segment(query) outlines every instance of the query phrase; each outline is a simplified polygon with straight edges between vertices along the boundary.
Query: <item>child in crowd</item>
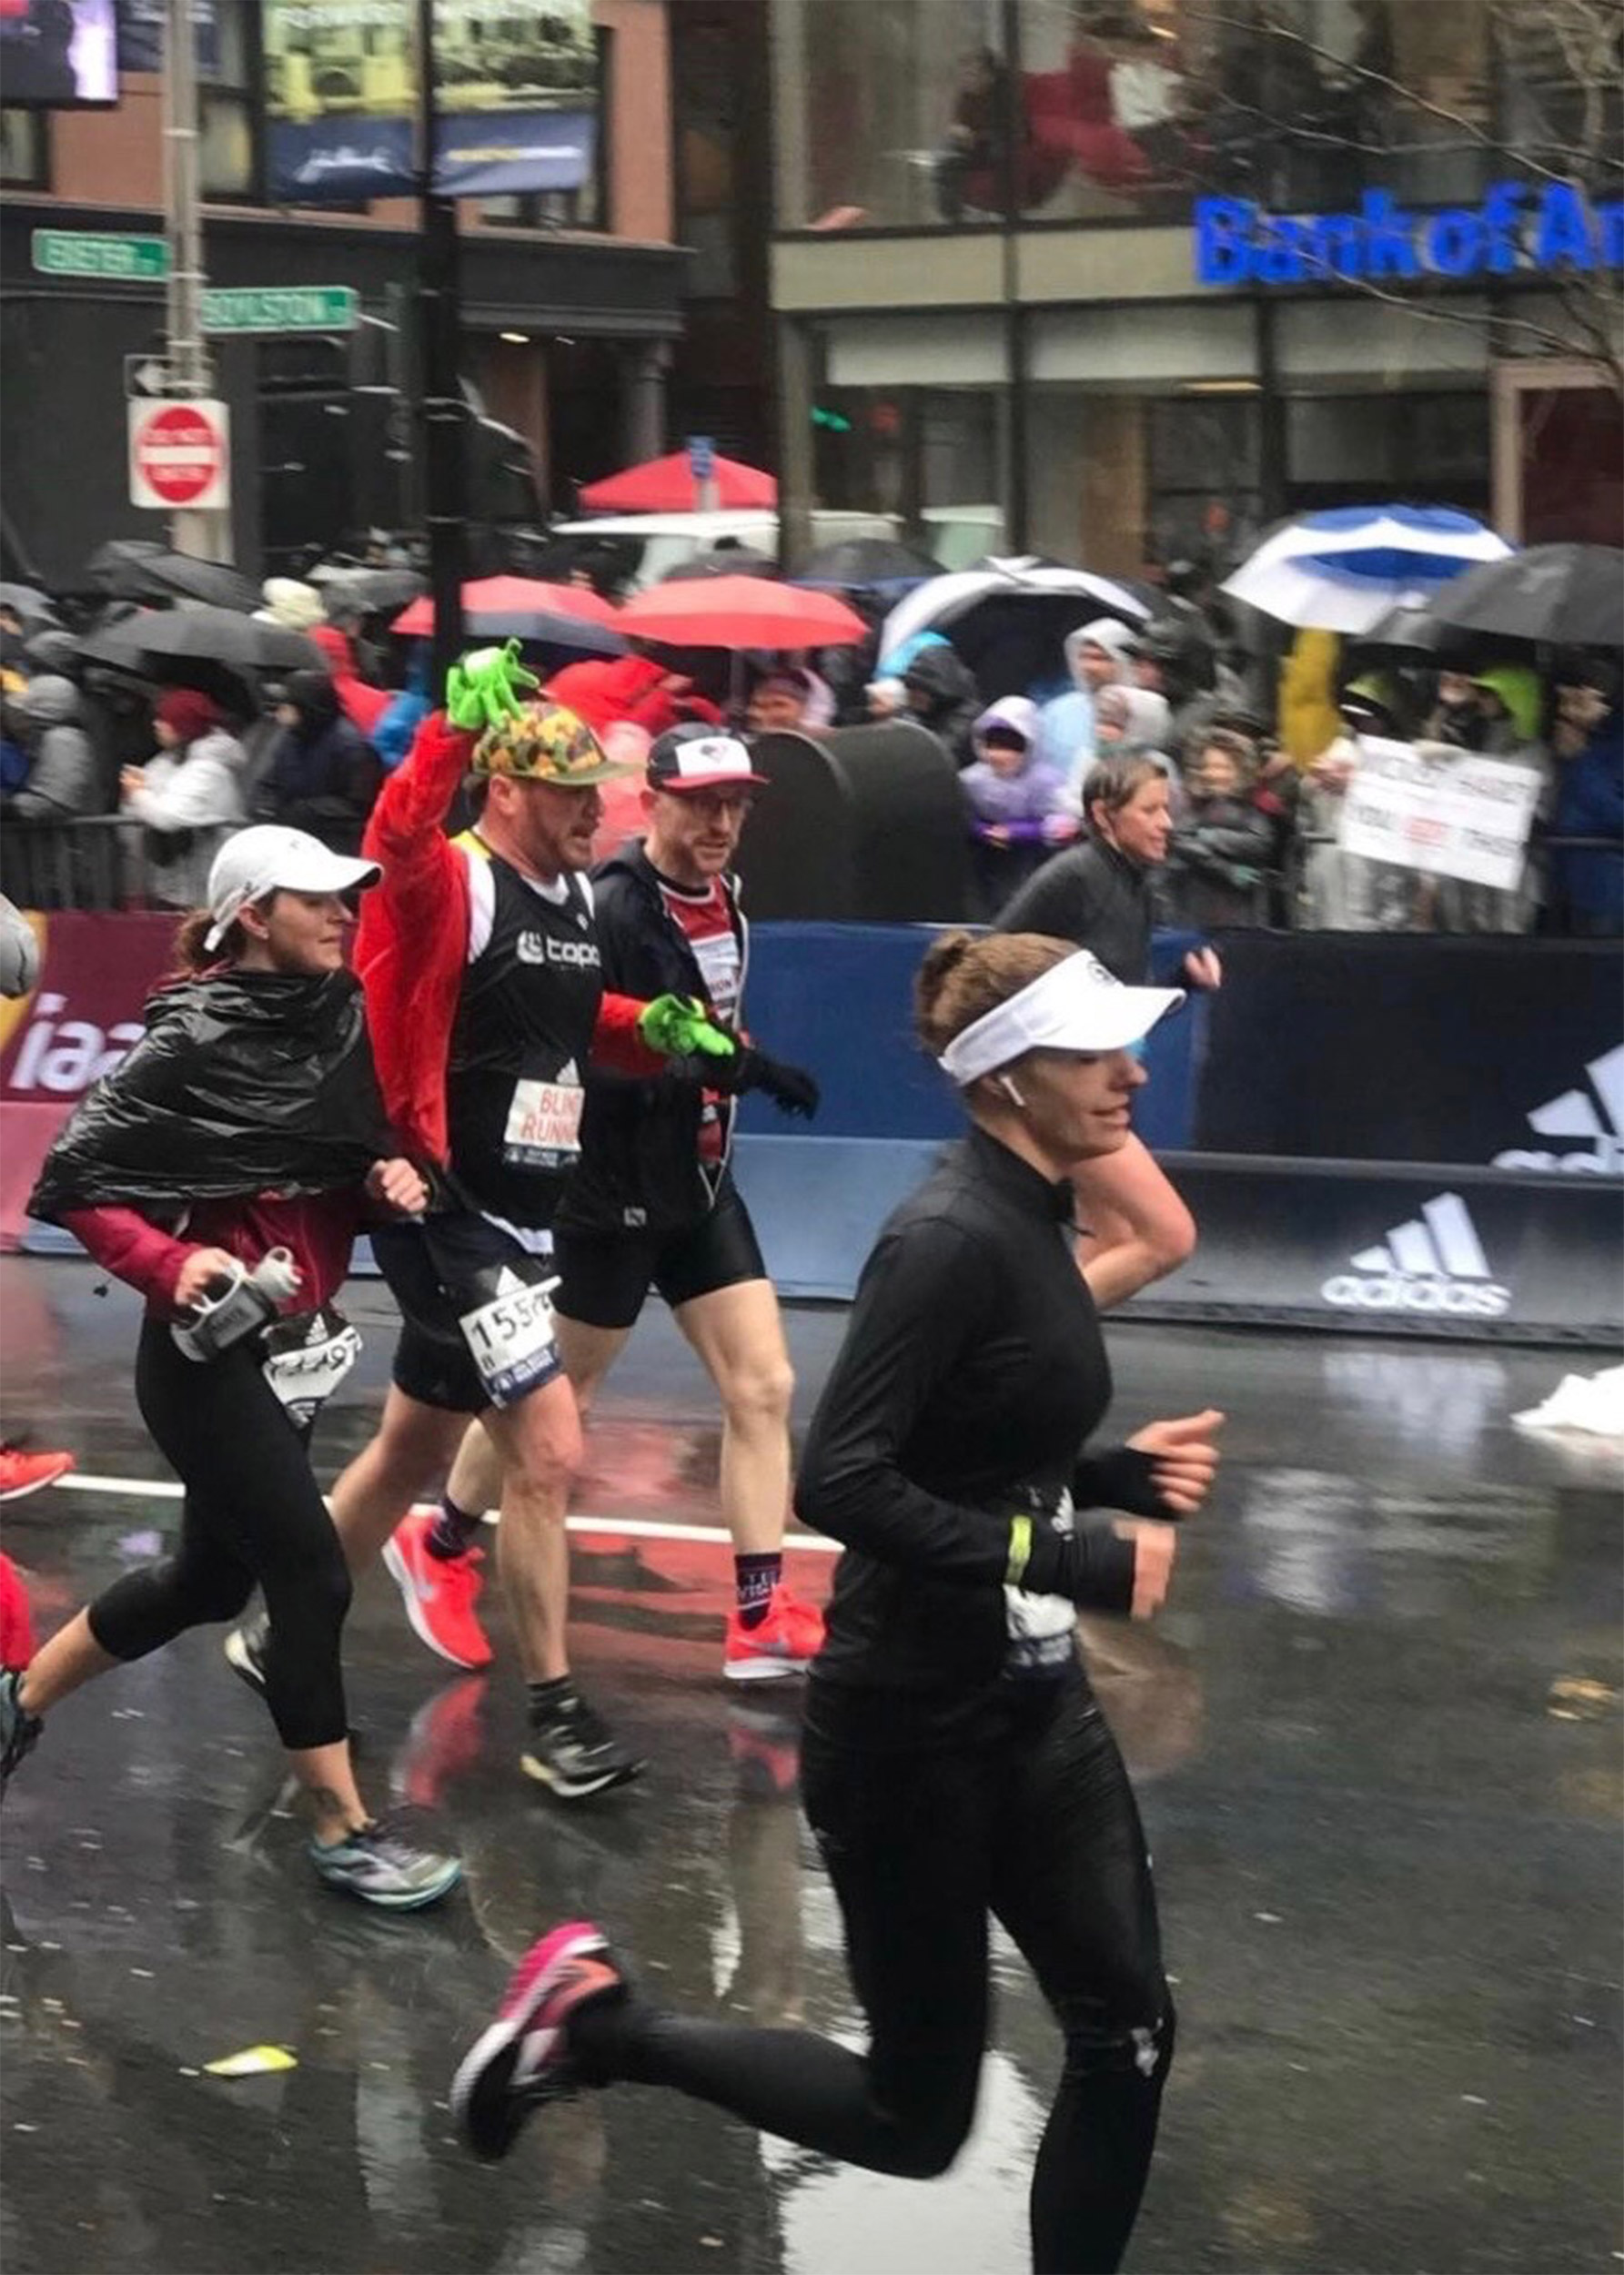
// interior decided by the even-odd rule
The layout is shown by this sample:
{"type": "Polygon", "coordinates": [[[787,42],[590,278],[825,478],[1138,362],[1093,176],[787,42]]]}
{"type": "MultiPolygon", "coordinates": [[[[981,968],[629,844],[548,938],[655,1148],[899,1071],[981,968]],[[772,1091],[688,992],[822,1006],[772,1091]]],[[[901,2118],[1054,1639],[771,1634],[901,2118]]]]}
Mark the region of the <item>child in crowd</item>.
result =
{"type": "Polygon", "coordinates": [[[1059,769],[1044,762],[1036,753],[1039,722],[1036,707],[1025,698],[1011,695],[982,712],[973,727],[974,762],[961,774],[974,840],[977,895],[983,912],[992,915],[1057,844],[1068,842],[1077,834],[1077,823],[1064,811],[1064,779],[1059,769]]]}

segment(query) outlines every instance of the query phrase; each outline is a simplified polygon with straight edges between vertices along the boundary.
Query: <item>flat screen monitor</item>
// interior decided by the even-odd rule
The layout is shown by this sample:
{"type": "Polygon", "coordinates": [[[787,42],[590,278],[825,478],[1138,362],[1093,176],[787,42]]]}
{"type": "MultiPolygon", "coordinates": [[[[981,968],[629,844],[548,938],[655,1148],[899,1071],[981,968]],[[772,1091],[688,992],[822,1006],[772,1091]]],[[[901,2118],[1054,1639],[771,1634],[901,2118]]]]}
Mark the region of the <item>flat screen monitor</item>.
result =
{"type": "Polygon", "coordinates": [[[0,0],[0,101],[7,106],[45,109],[114,106],[118,101],[118,49],[114,0],[0,0]]]}

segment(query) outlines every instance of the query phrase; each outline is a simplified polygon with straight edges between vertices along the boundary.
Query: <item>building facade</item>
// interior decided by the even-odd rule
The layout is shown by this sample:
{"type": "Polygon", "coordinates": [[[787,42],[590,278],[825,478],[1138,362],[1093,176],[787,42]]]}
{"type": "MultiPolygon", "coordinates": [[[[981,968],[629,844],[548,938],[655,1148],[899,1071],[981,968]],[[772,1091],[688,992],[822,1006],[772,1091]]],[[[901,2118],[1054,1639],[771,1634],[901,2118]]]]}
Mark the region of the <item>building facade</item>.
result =
{"type": "MultiPolygon", "coordinates": [[[[460,201],[463,374],[482,410],[523,440],[512,469],[495,468],[487,487],[530,460],[544,506],[572,507],[576,486],[667,447],[667,376],[681,331],[686,256],[675,241],[671,55],[666,0],[593,0],[600,75],[596,177],[579,191],[460,201]]],[[[334,532],[315,527],[311,503],[348,484],[362,527],[394,493],[371,460],[393,458],[409,491],[417,454],[398,408],[412,388],[417,208],[413,200],[382,199],[338,210],[274,208],[267,201],[267,132],[256,0],[212,0],[217,33],[202,67],[200,126],[205,264],[211,287],[346,285],[359,292],[360,321],[351,333],[218,339],[214,344],[220,391],[233,410],[233,531],[238,561],[254,571],[291,562],[334,532]],[[376,425],[366,415],[383,402],[396,407],[376,425]],[[360,457],[369,481],[354,487],[360,457]]],[[[161,534],[128,500],[125,450],[125,369],[163,350],[163,285],[42,275],[33,254],[38,229],[154,235],[163,228],[162,79],[153,71],[123,76],[116,110],[0,113],[0,445],[8,563],[61,587],[76,580],[88,552],[109,537],[161,534]]],[[[514,520],[537,518],[516,496],[483,503],[514,520]]]]}
{"type": "Polygon", "coordinates": [[[1274,519],[1316,507],[1393,500],[1457,503],[1520,537],[1621,541],[1622,23],[1609,0],[772,0],[777,191],[772,266],[788,500],[889,507],[955,561],[973,550],[1033,550],[1131,576],[1182,555],[1229,559],[1274,519]]]}

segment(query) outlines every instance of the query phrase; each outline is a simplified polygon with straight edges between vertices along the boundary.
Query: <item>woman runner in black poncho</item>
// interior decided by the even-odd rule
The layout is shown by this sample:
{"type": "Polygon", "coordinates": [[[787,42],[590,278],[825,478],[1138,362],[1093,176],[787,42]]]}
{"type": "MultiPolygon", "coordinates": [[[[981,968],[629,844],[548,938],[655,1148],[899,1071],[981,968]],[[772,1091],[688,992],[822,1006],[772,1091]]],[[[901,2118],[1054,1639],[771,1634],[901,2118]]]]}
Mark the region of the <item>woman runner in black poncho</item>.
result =
{"type": "Polygon", "coordinates": [[[1132,1789],[1077,1653],[1076,1606],[1151,1615],[1166,1593],[1175,1539],[1164,1524],[1073,1518],[1074,1506],[1176,1519],[1201,1504],[1215,1468],[1216,1412],[1149,1425],[1126,1449],[1081,1452],[1109,1403],[1110,1375],[1091,1297],[1070,1256],[1063,1165],[1121,1147],[1131,1092],[1145,1079],[1132,1048],[1178,995],[1118,986],[1092,957],[1048,937],[953,935],[932,946],[916,990],[922,1037],[964,1094],[973,1129],[886,1225],[864,1270],[846,1337],[813,1422],[798,1483],[799,1513],[846,1543],[811,1690],[802,1769],[805,1806],[842,1910],[852,1974],[872,2030],[864,2056],[812,2034],[680,2019],[652,2007],[590,1923],[559,1927],[533,1946],[453,2083],[453,2111],[476,2154],[502,2156],[531,2108],[579,2087],[632,2082],[674,2087],[827,2156],[918,2179],[944,2171],[968,2135],[987,2029],[988,1916],[1000,1918],[1030,1963],[1064,2034],[1066,2064],[1034,2171],[1031,2213],[1034,2266],[1043,2275],[1115,2270],[1127,2245],[1148,2168],[1174,2032],[1147,1860],[1132,1789]]]}

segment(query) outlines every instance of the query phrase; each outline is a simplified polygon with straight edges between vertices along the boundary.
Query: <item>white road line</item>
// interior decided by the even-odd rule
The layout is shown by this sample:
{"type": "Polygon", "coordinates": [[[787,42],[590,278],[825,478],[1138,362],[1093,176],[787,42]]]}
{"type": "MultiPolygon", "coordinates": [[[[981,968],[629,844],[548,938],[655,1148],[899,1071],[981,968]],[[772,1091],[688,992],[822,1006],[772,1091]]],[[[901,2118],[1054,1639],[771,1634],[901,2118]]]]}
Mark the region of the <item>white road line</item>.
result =
{"type": "MultiPolygon", "coordinates": [[[[647,1520],[578,1515],[568,1519],[568,1530],[590,1536],[616,1536],[732,1545],[726,1528],[680,1524],[647,1520]]],[[[55,1481],[54,1490],[151,1500],[179,1500],[185,1489],[176,1481],[75,1471],[55,1481]]],[[[785,1537],[784,1549],[822,1554],[839,1554],[840,1543],[822,1536],[791,1532],[785,1537]]],[[[419,1512],[437,1504],[417,1504],[419,1512]]]]}

